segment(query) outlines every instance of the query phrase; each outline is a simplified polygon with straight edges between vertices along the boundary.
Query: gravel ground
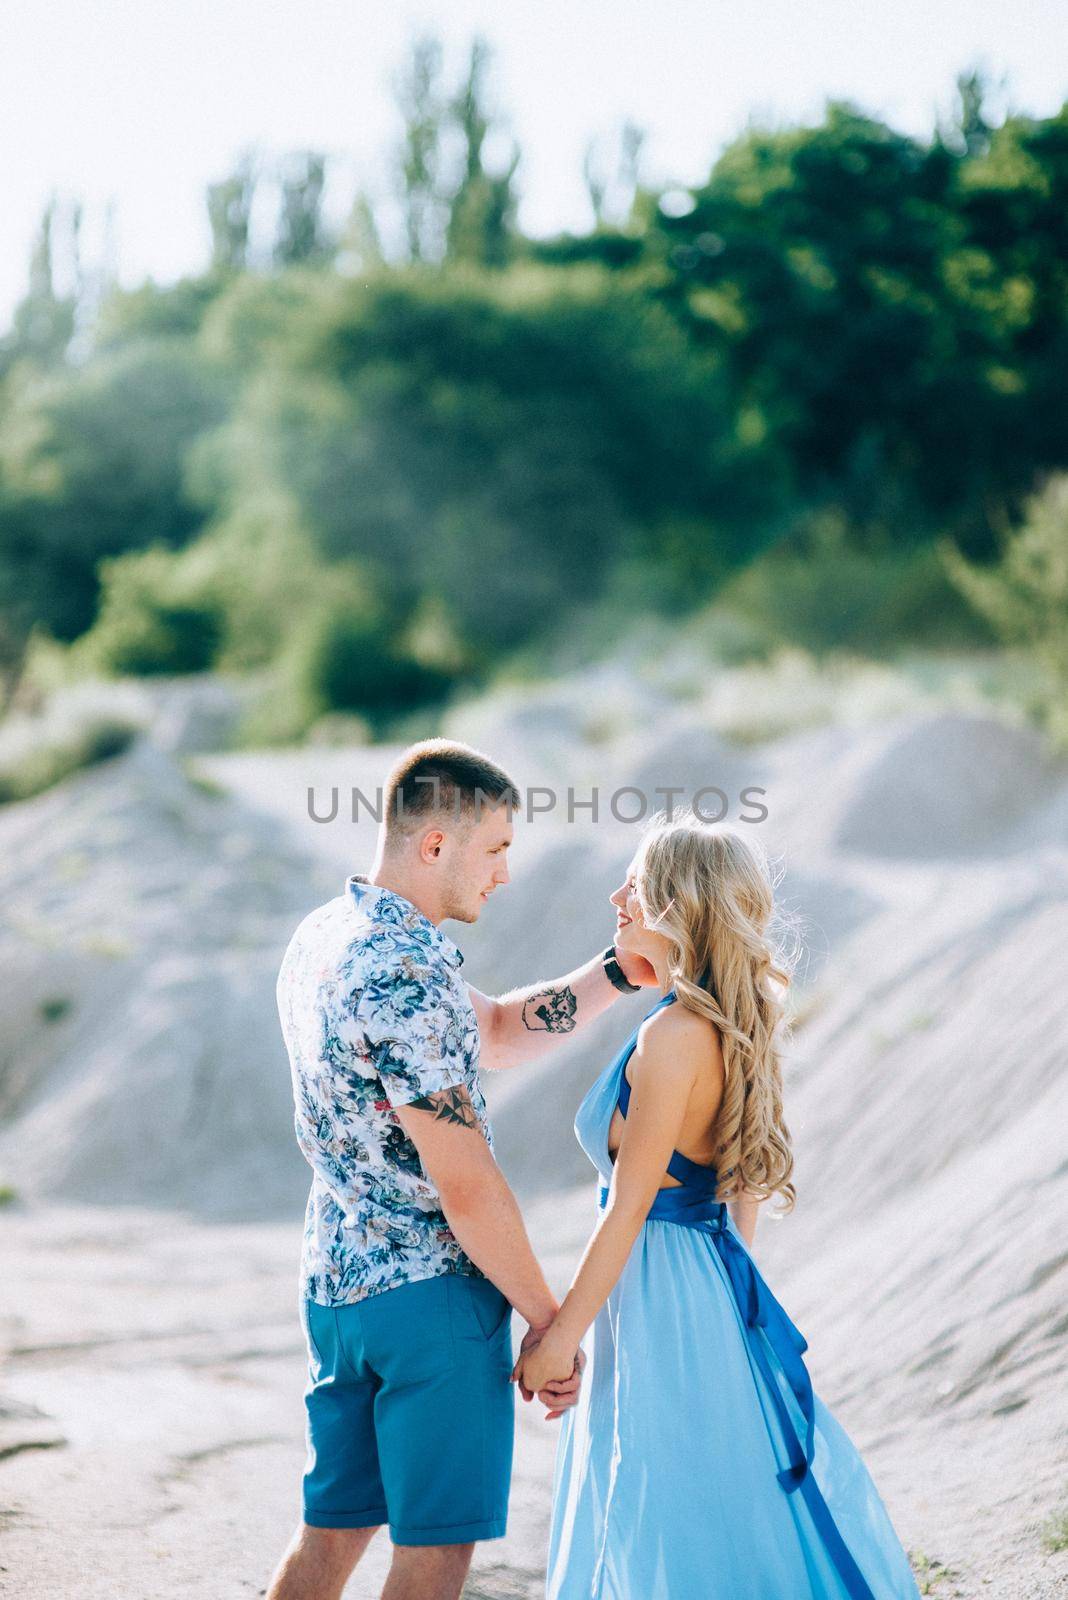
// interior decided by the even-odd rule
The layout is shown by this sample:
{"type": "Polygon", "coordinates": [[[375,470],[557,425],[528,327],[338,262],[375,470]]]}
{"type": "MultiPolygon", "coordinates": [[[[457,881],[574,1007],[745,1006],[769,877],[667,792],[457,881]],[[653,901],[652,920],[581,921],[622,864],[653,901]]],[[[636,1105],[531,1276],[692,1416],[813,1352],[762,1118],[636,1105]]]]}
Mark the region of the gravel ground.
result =
{"type": "MultiPolygon", "coordinates": [[[[204,1226],[161,1212],[19,1210],[6,1213],[2,1227],[6,1282],[19,1284],[19,1309],[0,1322],[5,1356],[0,1411],[0,1594],[27,1600],[168,1600],[180,1595],[222,1600],[260,1595],[297,1517],[301,1465],[303,1354],[295,1311],[296,1226],[204,1226]]],[[[1053,1463],[1034,1463],[1023,1477],[1012,1426],[932,1423],[869,1435],[845,1407],[839,1414],[851,1427],[929,1594],[955,1599],[1040,1600],[1068,1593],[1068,1552],[1042,1553],[1039,1508],[1048,1501],[1053,1463]]],[[[554,1430],[531,1408],[521,1408],[509,1535],[480,1547],[466,1593],[470,1600],[536,1600],[541,1594],[554,1430]]],[[[373,1600],[388,1562],[388,1542],[380,1535],[348,1587],[346,1600],[373,1600]]],[[[558,1277],[559,1209],[545,1205],[532,1213],[533,1231],[558,1277]]]]}

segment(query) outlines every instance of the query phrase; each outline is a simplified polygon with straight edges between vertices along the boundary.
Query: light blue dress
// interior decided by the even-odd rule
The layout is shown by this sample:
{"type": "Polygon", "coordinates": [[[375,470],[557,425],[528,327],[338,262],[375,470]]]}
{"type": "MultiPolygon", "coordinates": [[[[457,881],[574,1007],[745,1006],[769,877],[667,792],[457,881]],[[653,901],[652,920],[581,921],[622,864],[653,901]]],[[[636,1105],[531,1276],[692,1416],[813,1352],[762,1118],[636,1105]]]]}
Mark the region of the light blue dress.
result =
{"type": "MultiPolygon", "coordinates": [[[[715,1172],[675,1152],[667,1169],[683,1187],[661,1189],[613,1290],[585,1342],[588,1364],[579,1404],[564,1416],[556,1457],[547,1584],[548,1600],[919,1600],[907,1557],[856,1446],[812,1389],[802,1356],[808,1345],[771,1293],[723,1203],[714,1201],[715,1172]]],[[[624,1069],[636,1045],[637,1029],[583,1099],[574,1124],[579,1141],[601,1176],[601,1207],[612,1175],[607,1134],[617,1103],[625,1117],[630,1093],[624,1069]]],[[[649,1015],[677,999],[672,990],[649,1015]]]]}

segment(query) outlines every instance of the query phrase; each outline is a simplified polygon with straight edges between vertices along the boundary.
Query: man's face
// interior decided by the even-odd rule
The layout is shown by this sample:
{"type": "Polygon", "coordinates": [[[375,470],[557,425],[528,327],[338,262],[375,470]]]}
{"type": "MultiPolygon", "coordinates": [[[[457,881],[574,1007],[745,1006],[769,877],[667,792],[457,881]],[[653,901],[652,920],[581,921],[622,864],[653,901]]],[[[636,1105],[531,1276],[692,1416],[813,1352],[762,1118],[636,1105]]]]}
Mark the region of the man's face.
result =
{"type": "Polygon", "coordinates": [[[511,809],[502,803],[497,809],[486,804],[479,817],[452,833],[449,842],[447,868],[442,897],[443,904],[442,917],[470,923],[477,921],[484,905],[494,890],[510,881],[507,858],[507,852],[513,837],[511,809]]]}

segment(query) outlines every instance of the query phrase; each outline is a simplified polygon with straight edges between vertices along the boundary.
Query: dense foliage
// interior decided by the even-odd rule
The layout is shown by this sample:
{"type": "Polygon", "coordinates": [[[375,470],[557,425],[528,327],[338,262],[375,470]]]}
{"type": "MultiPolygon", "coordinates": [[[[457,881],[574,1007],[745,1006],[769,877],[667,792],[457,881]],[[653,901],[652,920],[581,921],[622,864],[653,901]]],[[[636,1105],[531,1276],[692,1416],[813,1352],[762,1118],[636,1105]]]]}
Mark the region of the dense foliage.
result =
{"type": "Polygon", "coordinates": [[[0,347],[0,666],[10,688],[34,630],[70,645],[72,663],[110,672],[264,669],[277,689],[277,735],[293,735],[325,711],[357,711],[378,722],[568,633],[600,604],[625,624],[636,608],[680,613],[719,594],[750,622],[752,639],[885,650],[898,641],[992,638],[996,621],[976,573],[994,572],[1043,477],[1068,466],[1068,114],[988,125],[977,80],[962,79],[958,122],[923,142],[844,105],[830,105],[819,126],[747,132],[723,152],[699,190],[651,194],[636,181],[640,135],[626,129],[620,180],[587,170],[596,225],[585,238],[526,240],[515,226],[516,150],[491,168],[483,46],[455,96],[442,92],[437,47],[423,40],[400,92],[407,132],[397,159],[398,247],[384,252],[377,218],[361,195],[341,237],[323,225],[323,158],[295,154],[277,176],[277,235],[258,257],[249,240],[257,173],[247,161],[208,193],[212,259],[198,279],[100,295],[88,306],[54,289],[58,213],[46,212],[25,299],[0,347]],[[628,204],[605,214],[622,181],[628,204]]]}

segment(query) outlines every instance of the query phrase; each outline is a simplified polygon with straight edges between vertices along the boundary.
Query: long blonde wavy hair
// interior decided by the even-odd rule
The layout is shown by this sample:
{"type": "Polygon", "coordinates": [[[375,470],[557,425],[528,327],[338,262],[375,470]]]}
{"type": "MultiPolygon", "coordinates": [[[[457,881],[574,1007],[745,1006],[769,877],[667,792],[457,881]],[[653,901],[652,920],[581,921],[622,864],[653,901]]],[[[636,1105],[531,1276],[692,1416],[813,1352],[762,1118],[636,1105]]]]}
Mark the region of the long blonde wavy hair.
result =
{"type": "Polygon", "coordinates": [[[794,1165],[790,1135],[783,1116],[781,1050],[786,1030],[785,996],[793,964],[787,938],[792,932],[775,903],[775,883],[766,853],[759,844],[726,825],[704,823],[690,812],[674,821],[656,821],[643,836],[634,863],[635,891],[647,926],[669,938],[669,977],[680,1004],[712,1021],[719,1031],[726,1074],[725,1090],[714,1128],[716,1138],[717,1200],[725,1201],[745,1190],[763,1200],[778,1192],[786,1203],[774,1216],[783,1217],[795,1207],[796,1191],[790,1180],[794,1165]]]}

